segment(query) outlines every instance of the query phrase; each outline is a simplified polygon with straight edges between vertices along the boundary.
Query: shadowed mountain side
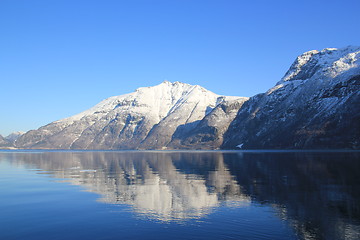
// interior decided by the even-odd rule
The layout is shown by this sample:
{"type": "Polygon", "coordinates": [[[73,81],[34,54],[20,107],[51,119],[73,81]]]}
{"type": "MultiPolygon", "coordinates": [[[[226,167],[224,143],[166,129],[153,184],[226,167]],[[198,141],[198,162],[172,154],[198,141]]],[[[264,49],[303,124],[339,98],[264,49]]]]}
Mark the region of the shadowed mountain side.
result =
{"type": "Polygon", "coordinates": [[[175,131],[180,126],[191,126],[192,130],[196,122],[201,120],[213,110],[217,105],[229,100],[235,99],[238,97],[231,97],[221,96],[211,92],[197,85],[191,85],[178,82],[171,83],[166,81],[156,86],[140,88],[132,93],[109,98],[101,102],[92,108],[74,116],[51,123],[36,130],[30,131],[18,138],[15,145],[19,148],[50,149],[162,149],[171,141],[175,131]]]}
{"type": "Polygon", "coordinates": [[[223,141],[223,135],[227,130],[230,124],[236,116],[237,113],[242,106],[249,98],[239,98],[234,100],[226,101],[220,104],[200,121],[196,125],[189,129],[189,127],[185,126],[179,126],[175,132],[173,136],[172,140],[167,147],[171,148],[180,149],[186,148],[191,149],[197,148],[202,149],[218,149],[222,145],[223,141]]]}
{"type": "Polygon", "coordinates": [[[283,78],[272,88],[265,93],[256,95],[251,98],[220,96],[199,86],[177,82],[171,83],[166,81],[156,86],[140,88],[132,93],[108,98],[92,108],[74,116],[51,123],[36,130],[29,131],[17,139],[14,144],[16,148],[49,149],[214,149],[352,149],[360,149],[360,47],[349,46],[339,49],[328,48],[321,51],[309,51],[299,56],[294,62],[283,78]]]}
{"type": "Polygon", "coordinates": [[[239,147],[246,149],[307,149],[318,148],[327,149],[360,148],[360,67],[360,47],[349,47],[342,49],[326,49],[320,52],[312,51],[299,56],[281,81],[266,93],[257,95],[249,99],[243,106],[225,134],[222,148],[229,149],[239,147]]]}
{"type": "Polygon", "coordinates": [[[0,147],[6,148],[7,147],[12,147],[13,145],[11,142],[6,139],[1,135],[0,136],[0,147]]]}

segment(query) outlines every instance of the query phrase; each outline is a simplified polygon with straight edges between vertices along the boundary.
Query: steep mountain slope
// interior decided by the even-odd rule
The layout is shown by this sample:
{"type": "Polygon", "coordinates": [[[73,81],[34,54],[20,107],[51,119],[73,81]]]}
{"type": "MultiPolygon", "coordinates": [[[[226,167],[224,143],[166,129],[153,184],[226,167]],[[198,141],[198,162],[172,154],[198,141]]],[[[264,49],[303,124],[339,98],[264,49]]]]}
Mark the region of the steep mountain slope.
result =
{"type": "Polygon", "coordinates": [[[5,137],[6,140],[12,143],[14,143],[19,137],[25,133],[26,132],[16,131],[18,132],[14,132],[5,137]]]}
{"type": "Polygon", "coordinates": [[[194,86],[178,82],[172,83],[166,81],[161,84],[153,87],[139,88],[133,93],[109,98],[101,102],[92,108],[72,117],[53,122],[36,130],[30,131],[19,138],[16,142],[16,146],[20,148],[46,148],[69,149],[157,149],[165,147],[171,140],[174,133],[179,126],[185,126],[184,128],[187,132],[194,128],[197,122],[201,120],[219,104],[224,102],[225,97],[213,93],[199,86],[194,86]]]}
{"type": "Polygon", "coordinates": [[[12,147],[12,144],[6,139],[1,135],[0,136],[0,147],[4,147],[4,148],[8,147],[12,147]]]}
{"type": "Polygon", "coordinates": [[[271,89],[264,93],[248,98],[220,96],[201,87],[178,82],[172,83],[166,81],[157,86],[141,88],[132,93],[108,98],[92,108],[77,115],[51,123],[36,130],[30,131],[18,138],[14,145],[19,148],[91,149],[239,149],[293,149],[316,148],[360,148],[360,47],[349,47],[340,49],[325,49],[321,51],[309,51],[299,56],[282,79],[271,89]]]}
{"type": "Polygon", "coordinates": [[[223,136],[230,124],[234,119],[238,111],[241,107],[248,99],[244,97],[227,97],[225,101],[220,104],[212,111],[201,120],[192,131],[188,132],[182,128],[180,126],[175,133],[171,142],[168,146],[169,148],[173,148],[204,149],[217,149],[222,145],[223,141],[223,136]]]}
{"type": "Polygon", "coordinates": [[[282,79],[276,86],[265,93],[254,96],[245,103],[240,110],[224,136],[223,148],[233,148],[240,147],[244,149],[261,148],[297,148],[301,149],[308,148],[360,148],[360,47],[351,47],[340,49],[325,49],[321,51],[310,51],[299,56],[282,79]]]}

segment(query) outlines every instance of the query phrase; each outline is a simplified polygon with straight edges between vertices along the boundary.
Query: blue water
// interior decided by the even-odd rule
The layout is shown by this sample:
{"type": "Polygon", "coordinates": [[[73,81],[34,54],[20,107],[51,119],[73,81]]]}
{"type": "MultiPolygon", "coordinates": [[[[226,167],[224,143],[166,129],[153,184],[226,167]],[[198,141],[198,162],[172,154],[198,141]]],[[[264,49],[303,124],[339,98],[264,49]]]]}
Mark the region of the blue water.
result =
{"type": "Polygon", "coordinates": [[[170,239],[360,239],[360,180],[358,176],[360,165],[359,152],[128,152],[81,152],[31,151],[27,152],[1,151],[0,159],[0,239],[170,239]]]}

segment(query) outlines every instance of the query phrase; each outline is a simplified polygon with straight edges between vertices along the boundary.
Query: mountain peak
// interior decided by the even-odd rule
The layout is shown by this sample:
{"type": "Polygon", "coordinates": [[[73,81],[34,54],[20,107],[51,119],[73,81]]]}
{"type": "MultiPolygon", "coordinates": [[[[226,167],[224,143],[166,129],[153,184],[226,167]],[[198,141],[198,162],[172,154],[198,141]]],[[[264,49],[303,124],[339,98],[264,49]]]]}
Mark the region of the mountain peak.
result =
{"type": "Polygon", "coordinates": [[[168,88],[185,87],[190,87],[194,86],[186,83],[178,82],[180,81],[171,82],[167,80],[164,80],[163,82],[157,85],[145,87],[141,87],[136,89],[136,91],[140,91],[145,89],[150,90],[148,89],[155,90],[159,88],[168,88]]]}
{"type": "Polygon", "coordinates": [[[14,132],[5,137],[5,139],[6,139],[11,142],[13,142],[22,135],[26,133],[25,132],[19,131],[15,132],[14,132]]]}
{"type": "Polygon", "coordinates": [[[356,68],[359,64],[360,54],[360,47],[352,46],[347,46],[347,47],[336,49],[338,48],[326,48],[320,51],[316,50],[312,50],[299,55],[281,80],[278,84],[283,83],[287,81],[300,80],[306,80],[312,77],[317,74],[322,78],[329,76],[333,78],[345,71],[346,71],[352,68],[356,68]]]}
{"type": "Polygon", "coordinates": [[[173,82],[166,80],[165,80],[160,84],[172,85],[176,85],[183,84],[190,85],[188,84],[177,81],[173,82]]]}
{"type": "Polygon", "coordinates": [[[44,148],[78,148],[82,149],[95,148],[109,149],[130,148],[154,148],[165,147],[171,140],[176,131],[177,137],[180,132],[186,133],[192,129],[208,114],[220,104],[233,98],[224,96],[220,96],[197,85],[191,85],[186,83],[165,81],[155,86],[138,88],[134,92],[105,99],[93,107],[85,111],[74,116],[56,121],[27,134],[16,142],[19,147],[23,145],[44,148]]]}
{"type": "Polygon", "coordinates": [[[14,146],[24,148],[92,149],[162,149],[193,148],[216,149],[217,147],[232,148],[239,146],[243,148],[290,148],[335,146],[340,147],[359,147],[359,131],[357,108],[359,100],[360,47],[349,46],[341,49],[329,48],[309,51],[298,56],[282,80],[265,94],[259,94],[249,99],[234,97],[220,96],[199,86],[180,82],[164,81],[158,85],[139,88],[134,92],[106,99],[89,109],[72,117],[53,122],[38,129],[26,133],[16,140],[14,146]]]}

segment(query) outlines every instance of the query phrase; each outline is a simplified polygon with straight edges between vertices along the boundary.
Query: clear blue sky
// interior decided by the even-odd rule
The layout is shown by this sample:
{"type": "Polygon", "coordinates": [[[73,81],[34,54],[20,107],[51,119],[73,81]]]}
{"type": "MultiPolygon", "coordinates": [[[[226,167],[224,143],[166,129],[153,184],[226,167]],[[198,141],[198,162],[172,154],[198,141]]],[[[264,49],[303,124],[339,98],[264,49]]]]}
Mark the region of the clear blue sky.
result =
{"type": "Polygon", "coordinates": [[[1,106],[0,133],[5,136],[11,132],[35,129],[50,122],[73,115],[87,109],[107,97],[129,93],[139,87],[157,85],[164,80],[177,81],[200,85],[218,94],[244,96],[251,96],[264,91],[273,86],[284,74],[297,55],[309,50],[360,44],[359,18],[360,0],[263,1],[219,0],[130,0],[126,1],[112,0],[0,0],[0,73],[1,89],[0,102],[1,106]]]}

